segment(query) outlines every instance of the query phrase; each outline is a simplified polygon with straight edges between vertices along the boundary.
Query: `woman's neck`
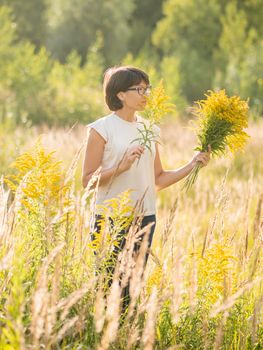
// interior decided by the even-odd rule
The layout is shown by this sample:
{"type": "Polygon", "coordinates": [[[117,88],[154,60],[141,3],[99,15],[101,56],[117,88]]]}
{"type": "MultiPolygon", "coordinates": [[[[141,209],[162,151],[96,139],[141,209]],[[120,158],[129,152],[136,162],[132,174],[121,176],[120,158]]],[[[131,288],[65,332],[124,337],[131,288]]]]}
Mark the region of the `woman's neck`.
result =
{"type": "Polygon", "coordinates": [[[136,115],[136,111],[125,108],[121,108],[123,109],[120,109],[116,111],[115,110],[115,114],[121,118],[126,121],[133,122],[137,120],[136,115]]]}

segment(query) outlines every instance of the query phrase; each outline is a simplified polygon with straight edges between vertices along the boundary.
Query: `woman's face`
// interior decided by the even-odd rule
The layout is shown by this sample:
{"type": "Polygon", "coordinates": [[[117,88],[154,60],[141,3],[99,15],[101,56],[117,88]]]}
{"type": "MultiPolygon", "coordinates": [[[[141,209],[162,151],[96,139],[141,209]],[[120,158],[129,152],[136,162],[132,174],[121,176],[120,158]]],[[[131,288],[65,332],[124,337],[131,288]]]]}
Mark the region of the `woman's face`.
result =
{"type": "Polygon", "coordinates": [[[141,81],[139,84],[130,86],[125,92],[119,92],[118,96],[122,102],[124,107],[135,110],[136,111],[142,111],[145,107],[147,101],[145,96],[149,95],[150,91],[150,86],[145,83],[147,82],[141,81]]]}

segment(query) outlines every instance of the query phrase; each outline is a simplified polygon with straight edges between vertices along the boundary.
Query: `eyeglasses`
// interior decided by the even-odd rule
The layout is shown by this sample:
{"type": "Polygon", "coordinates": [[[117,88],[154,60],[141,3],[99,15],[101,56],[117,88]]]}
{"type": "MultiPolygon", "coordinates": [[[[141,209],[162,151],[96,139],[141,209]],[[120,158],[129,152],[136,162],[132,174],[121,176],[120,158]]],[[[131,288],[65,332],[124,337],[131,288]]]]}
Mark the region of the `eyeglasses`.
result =
{"type": "Polygon", "coordinates": [[[136,92],[140,95],[149,95],[151,92],[151,88],[153,88],[150,85],[148,86],[146,88],[144,87],[137,87],[129,88],[125,91],[138,91],[136,92]]]}

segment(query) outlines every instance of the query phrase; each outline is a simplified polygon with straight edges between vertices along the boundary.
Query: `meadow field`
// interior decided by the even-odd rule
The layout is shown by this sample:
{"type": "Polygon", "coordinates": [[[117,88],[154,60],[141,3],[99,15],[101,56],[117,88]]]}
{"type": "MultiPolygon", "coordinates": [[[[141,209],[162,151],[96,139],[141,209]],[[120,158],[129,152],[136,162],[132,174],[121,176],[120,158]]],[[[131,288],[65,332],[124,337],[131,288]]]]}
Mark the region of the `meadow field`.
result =
{"type": "MultiPolygon", "coordinates": [[[[95,191],[88,186],[84,191],[81,185],[81,169],[86,136],[86,126],[77,125],[72,128],[52,128],[36,126],[27,129],[0,127],[0,171],[2,175],[0,194],[0,349],[6,350],[53,349],[75,350],[86,349],[207,349],[235,350],[240,349],[263,349],[263,273],[262,265],[263,226],[262,217],[263,185],[263,164],[262,160],[263,138],[263,121],[251,121],[248,132],[251,137],[244,151],[232,157],[211,160],[208,166],[202,169],[197,182],[189,192],[181,191],[181,182],[157,194],[157,225],[147,267],[142,267],[146,246],[144,240],[139,254],[135,257],[129,253],[139,236],[134,234],[136,227],[135,222],[128,233],[127,246],[117,262],[112,285],[107,289],[107,264],[116,234],[106,222],[101,235],[97,238],[95,248],[90,242],[90,229],[93,216],[95,191]],[[129,278],[130,282],[131,301],[128,312],[124,316],[121,312],[122,289],[129,278]]],[[[186,120],[169,120],[162,125],[162,143],[160,151],[164,168],[173,169],[180,167],[191,159],[196,141],[186,120]]],[[[128,193],[124,194],[113,201],[114,215],[119,225],[123,225],[122,216],[129,204],[128,193]]]]}

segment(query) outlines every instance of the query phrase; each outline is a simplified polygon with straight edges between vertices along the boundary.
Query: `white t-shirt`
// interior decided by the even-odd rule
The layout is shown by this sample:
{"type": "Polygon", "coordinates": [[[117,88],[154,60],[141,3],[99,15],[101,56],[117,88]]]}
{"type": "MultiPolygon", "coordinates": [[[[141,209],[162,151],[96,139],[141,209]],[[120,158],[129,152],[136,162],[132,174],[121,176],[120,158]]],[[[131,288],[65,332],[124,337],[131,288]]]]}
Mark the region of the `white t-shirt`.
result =
{"type": "MultiPolygon", "coordinates": [[[[156,152],[154,140],[151,143],[151,151],[146,148],[139,161],[135,160],[130,169],[113,178],[114,179],[105,185],[99,187],[96,202],[96,204],[102,204],[106,200],[114,198],[124,191],[131,190],[131,198],[133,207],[145,195],[143,202],[143,209],[144,215],[150,215],[155,214],[155,187],[154,160],[156,152]]],[[[124,154],[127,149],[135,145],[139,145],[139,141],[131,142],[140,136],[138,129],[143,129],[143,123],[148,124],[149,122],[137,114],[137,121],[129,122],[122,119],[113,112],[107,116],[103,117],[88,125],[88,128],[93,128],[106,140],[101,167],[102,165],[102,170],[111,168],[118,165],[124,154]]],[[[154,132],[157,139],[161,130],[154,124],[154,132]]],[[[96,213],[100,212],[97,208],[96,213]]]]}

